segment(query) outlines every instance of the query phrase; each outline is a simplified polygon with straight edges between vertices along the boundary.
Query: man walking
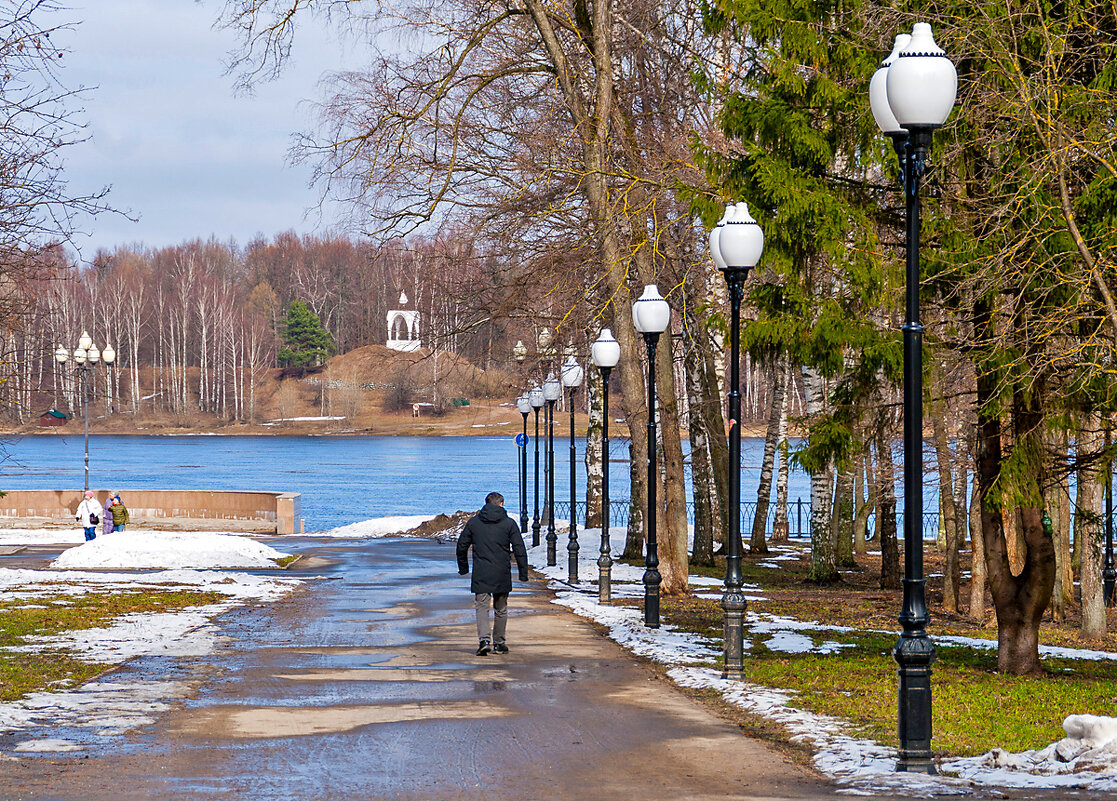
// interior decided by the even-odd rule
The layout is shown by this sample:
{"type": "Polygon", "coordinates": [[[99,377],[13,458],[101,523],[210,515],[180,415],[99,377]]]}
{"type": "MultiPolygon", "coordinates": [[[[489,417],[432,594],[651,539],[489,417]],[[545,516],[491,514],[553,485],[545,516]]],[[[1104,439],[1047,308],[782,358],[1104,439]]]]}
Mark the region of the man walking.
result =
{"type": "Polygon", "coordinates": [[[510,551],[515,555],[520,582],[528,581],[528,570],[526,550],[517,525],[508,515],[503,506],[504,498],[500,493],[492,492],[487,495],[485,506],[469,520],[458,539],[456,551],[460,576],[469,573],[468,553],[471,545],[473,549],[473,571],[470,590],[475,594],[475,607],[479,644],[477,655],[486,656],[492,651],[498,654],[506,654],[509,650],[505,641],[508,596],[512,588],[510,551]],[[493,607],[494,619],[490,635],[489,605],[493,607]]]}

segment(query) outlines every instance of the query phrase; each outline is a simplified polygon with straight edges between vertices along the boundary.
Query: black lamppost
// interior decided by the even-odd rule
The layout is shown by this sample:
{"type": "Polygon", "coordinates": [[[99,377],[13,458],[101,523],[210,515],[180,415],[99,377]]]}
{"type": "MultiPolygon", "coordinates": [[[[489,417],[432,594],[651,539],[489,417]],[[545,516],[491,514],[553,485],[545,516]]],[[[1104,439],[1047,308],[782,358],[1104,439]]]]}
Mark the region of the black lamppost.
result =
{"type": "Polygon", "coordinates": [[[756,265],[763,251],[764,239],[762,232],[744,202],[728,206],[722,219],[710,234],[710,251],[712,259],[724,275],[728,285],[731,308],[730,332],[731,336],[730,381],[728,396],[729,426],[729,467],[726,574],[722,599],[724,614],[724,678],[739,680],[744,678],[743,663],[743,623],[746,607],[741,570],[740,491],[740,414],[739,341],[740,307],[748,274],[756,265]]]}
{"type": "Polygon", "coordinates": [[[557,565],[557,537],[554,514],[554,445],[553,441],[555,404],[561,396],[561,383],[550,373],[543,385],[543,393],[546,404],[546,422],[547,433],[545,474],[547,484],[545,494],[548,531],[546,536],[547,546],[547,566],[557,565]]]}
{"type": "Polygon", "coordinates": [[[530,404],[534,412],[534,516],[532,526],[532,546],[537,547],[540,543],[540,537],[541,525],[539,507],[539,411],[544,405],[545,401],[542,388],[535,385],[528,394],[530,404]]]}
{"type": "Polygon", "coordinates": [[[523,421],[522,444],[519,450],[520,474],[520,497],[521,501],[520,516],[520,530],[522,535],[527,532],[527,420],[532,408],[530,398],[526,392],[516,400],[517,409],[521,413],[523,421]]]}
{"type": "MultiPolygon", "coordinates": [[[[83,331],[78,344],[72,354],[80,381],[80,387],[84,424],[84,489],[89,490],[89,406],[90,400],[89,384],[94,366],[101,360],[107,366],[114,362],[116,354],[111,345],[107,345],[103,353],[96,346],[87,332],[83,331]]],[[[71,353],[60,345],[53,354],[61,367],[69,358],[71,353]]]]}
{"type": "Polygon", "coordinates": [[[670,322],[670,307],[660,294],[656,285],[646,285],[642,296],[634,302],[632,310],[634,329],[643,335],[648,355],[647,448],[647,494],[648,502],[647,515],[645,572],[643,578],[645,589],[644,609],[646,627],[656,628],[660,626],[659,609],[661,576],[658,570],[657,527],[657,484],[658,476],[656,450],[657,446],[655,371],[655,362],[657,346],[660,335],[667,329],[670,322]]]}
{"type": "Polygon", "coordinates": [[[597,340],[591,346],[592,360],[601,372],[603,412],[602,457],[603,466],[602,479],[601,546],[598,562],[599,570],[599,602],[604,603],[611,602],[611,564],[609,478],[609,382],[611,370],[619,363],[620,347],[611,333],[610,329],[603,329],[597,340]]]}
{"type": "Polygon", "coordinates": [[[1109,457],[1109,449],[1111,445],[1111,431],[1107,420],[1105,432],[1105,445],[1108,459],[1106,468],[1107,474],[1105,493],[1106,539],[1103,575],[1103,595],[1105,606],[1111,608],[1114,604],[1114,595],[1116,574],[1113,545],[1113,512],[1112,505],[1113,483],[1113,474],[1112,461],[1109,457]]]}
{"type": "Polygon", "coordinates": [[[575,492],[576,474],[575,469],[576,461],[574,396],[577,389],[581,384],[584,376],[584,370],[578,363],[572,353],[563,365],[561,371],[562,384],[567,389],[570,421],[570,510],[568,548],[568,579],[570,583],[578,583],[578,556],[579,552],[575,508],[576,490],[575,492]]]}
{"type": "Polygon", "coordinates": [[[919,256],[920,212],[919,193],[933,131],[945,122],[954,104],[957,86],[956,69],[935,42],[928,23],[915,23],[909,43],[897,42],[892,58],[875,73],[870,86],[870,100],[874,116],[882,130],[896,141],[900,131],[906,131],[904,169],[906,209],[906,309],[903,331],[904,388],[904,515],[905,577],[903,581],[903,605],[899,618],[903,631],[893,650],[899,674],[898,710],[899,760],[896,770],[935,773],[931,750],[932,726],[931,668],[936,652],[926,630],[929,616],[925,601],[925,583],[923,575],[922,508],[922,331],[919,313],[919,256]]]}

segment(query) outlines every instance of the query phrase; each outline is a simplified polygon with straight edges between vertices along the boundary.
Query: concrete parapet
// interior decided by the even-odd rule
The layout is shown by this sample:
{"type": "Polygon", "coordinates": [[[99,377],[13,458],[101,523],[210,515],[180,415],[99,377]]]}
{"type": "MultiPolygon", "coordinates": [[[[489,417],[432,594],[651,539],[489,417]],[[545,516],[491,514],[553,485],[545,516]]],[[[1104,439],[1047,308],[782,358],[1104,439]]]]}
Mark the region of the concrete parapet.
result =
{"type": "MultiPolygon", "coordinates": [[[[283,534],[298,533],[301,529],[301,495],[297,493],[220,491],[123,489],[118,490],[134,525],[163,525],[182,520],[235,522],[237,530],[244,530],[246,525],[255,531],[283,534]]],[[[0,519],[42,520],[73,525],[75,510],[83,497],[81,490],[9,490],[0,500],[0,519]]],[[[109,490],[95,490],[94,494],[103,505],[108,498],[109,490]]]]}

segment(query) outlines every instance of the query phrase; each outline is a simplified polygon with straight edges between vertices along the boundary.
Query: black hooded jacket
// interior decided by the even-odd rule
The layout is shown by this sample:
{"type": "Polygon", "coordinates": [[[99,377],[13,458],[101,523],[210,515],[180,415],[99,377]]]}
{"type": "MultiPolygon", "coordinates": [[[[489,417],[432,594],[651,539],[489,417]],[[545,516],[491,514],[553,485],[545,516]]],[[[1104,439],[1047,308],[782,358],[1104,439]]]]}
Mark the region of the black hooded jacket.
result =
{"type": "Polygon", "coordinates": [[[488,593],[495,594],[508,593],[512,590],[511,569],[509,553],[514,553],[518,567],[520,581],[527,581],[528,571],[526,550],[517,524],[510,518],[504,508],[497,504],[487,504],[469,520],[458,539],[456,552],[460,575],[469,573],[468,554],[471,544],[473,549],[473,570],[470,589],[474,593],[488,593]]]}

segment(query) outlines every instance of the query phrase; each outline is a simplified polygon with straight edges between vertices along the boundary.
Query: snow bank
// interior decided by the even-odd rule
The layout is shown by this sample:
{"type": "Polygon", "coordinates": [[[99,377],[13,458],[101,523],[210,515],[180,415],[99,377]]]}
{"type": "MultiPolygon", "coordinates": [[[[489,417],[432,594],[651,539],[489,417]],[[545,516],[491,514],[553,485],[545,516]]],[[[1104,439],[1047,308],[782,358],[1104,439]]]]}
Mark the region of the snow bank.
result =
{"type": "Polygon", "coordinates": [[[0,529],[0,545],[41,545],[64,544],[79,544],[84,541],[84,534],[80,529],[52,528],[30,529],[5,529],[0,529]]]}
{"type": "Polygon", "coordinates": [[[410,530],[437,516],[433,515],[387,516],[357,522],[316,534],[316,536],[361,539],[377,538],[393,536],[410,530]]]}
{"type": "Polygon", "coordinates": [[[1066,737],[1042,749],[1013,753],[998,748],[980,756],[949,761],[942,766],[943,772],[959,778],[983,784],[997,784],[1012,787],[1058,787],[1083,789],[1099,792],[1117,792],[1117,718],[1081,714],[1069,716],[1062,722],[1066,737]]]}
{"type": "Polygon", "coordinates": [[[62,553],[50,566],[59,569],[90,568],[121,568],[144,569],[175,568],[277,568],[276,560],[289,556],[250,538],[212,532],[161,532],[137,530],[120,532],[104,535],[62,553]]]}

